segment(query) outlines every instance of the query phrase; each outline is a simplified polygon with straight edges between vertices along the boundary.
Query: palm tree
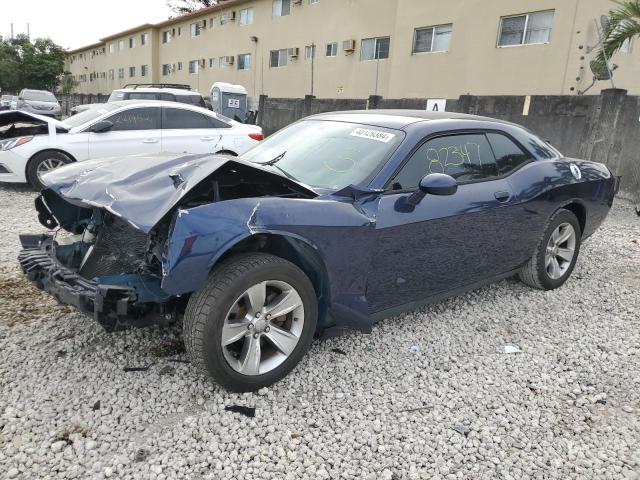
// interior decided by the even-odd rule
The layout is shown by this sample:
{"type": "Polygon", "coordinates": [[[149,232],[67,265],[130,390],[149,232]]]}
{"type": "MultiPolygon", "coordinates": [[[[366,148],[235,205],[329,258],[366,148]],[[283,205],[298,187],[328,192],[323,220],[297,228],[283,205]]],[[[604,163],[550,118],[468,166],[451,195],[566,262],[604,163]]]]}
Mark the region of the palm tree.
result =
{"type": "Polygon", "coordinates": [[[634,37],[640,35],[640,0],[627,0],[623,1],[614,1],[620,6],[608,13],[609,20],[603,27],[603,43],[597,56],[596,61],[603,66],[607,64],[607,60],[611,59],[613,55],[621,49],[625,43],[634,37]]]}

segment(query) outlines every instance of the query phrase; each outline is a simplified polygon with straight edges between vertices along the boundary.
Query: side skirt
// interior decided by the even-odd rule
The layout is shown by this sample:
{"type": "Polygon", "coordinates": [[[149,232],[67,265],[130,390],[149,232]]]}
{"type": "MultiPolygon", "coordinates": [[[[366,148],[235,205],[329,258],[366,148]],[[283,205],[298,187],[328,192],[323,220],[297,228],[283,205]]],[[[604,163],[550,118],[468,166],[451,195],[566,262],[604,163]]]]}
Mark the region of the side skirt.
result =
{"type": "Polygon", "coordinates": [[[495,283],[499,281],[510,277],[516,274],[520,269],[520,267],[513,270],[467,285],[460,287],[456,289],[444,292],[412,302],[370,314],[373,324],[383,319],[401,314],[410,311],[416,310],[426,305],[436,303],[451,297],[460,295],[469,291],[475,290],[486,285],[495,283]]]}

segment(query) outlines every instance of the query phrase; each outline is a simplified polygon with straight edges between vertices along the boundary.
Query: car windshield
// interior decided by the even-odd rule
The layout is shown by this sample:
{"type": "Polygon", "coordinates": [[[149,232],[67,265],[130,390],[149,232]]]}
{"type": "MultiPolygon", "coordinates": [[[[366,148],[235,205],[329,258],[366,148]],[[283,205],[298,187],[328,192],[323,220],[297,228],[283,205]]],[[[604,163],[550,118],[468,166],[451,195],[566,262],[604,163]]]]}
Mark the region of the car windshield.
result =
{"type": "Polygon", "coordinates": [[[294,124],[284,129],[262,142],[241,157],[245,160],[260,164],[278,171],[287,176],[310,186],[337,190],[352,184],[364,186],[377,174],[404,138],[404,132],[380,127],[338,121],[306,120],[294,124]]]}
{"type": "Polygon", "coordinates": [[[62,123],[69,128],[78,127],[99,117],[104,114],[119,108],[118,106],[114,105],[105,104],[101,104],[101,105],[89,108],[89,109],[72,116],[64,120],[62,123]]]}
{"type": "Polygon", "coordinates": [[[57,102],[56,97],[52,93],[45,91],[25,91],[22,96],[24,100],[30,101],[51,102],[57,102]]]}
{"type": "Polygon", "coordinates": [[[123,100],[124,98],[125,92],[116,90],[114,90],[109,97],[107,101],[107,102],[111,102],[123,100]]]}

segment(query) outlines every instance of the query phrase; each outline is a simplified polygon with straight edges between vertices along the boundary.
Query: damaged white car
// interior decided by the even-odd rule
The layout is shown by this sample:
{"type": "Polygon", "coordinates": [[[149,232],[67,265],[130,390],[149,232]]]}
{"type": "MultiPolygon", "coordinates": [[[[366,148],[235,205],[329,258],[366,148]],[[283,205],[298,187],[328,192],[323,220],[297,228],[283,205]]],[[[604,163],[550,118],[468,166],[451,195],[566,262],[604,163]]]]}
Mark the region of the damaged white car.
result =
{"type": "Polygon", "coordinates": [[[19,111],[0,112],[0,182],[29,183],[36,189],[42,188],[40,175],[66,164],[89,159],[140,154],[157,154],[161,152],[186,153],[211,153],[241,155],[263,139],[261,128],[253,125],[245,125],[197,106],[161,101],[137,101],[133,100],[109,103],[86,111],[62,121],[40,115],[19,111]]]}

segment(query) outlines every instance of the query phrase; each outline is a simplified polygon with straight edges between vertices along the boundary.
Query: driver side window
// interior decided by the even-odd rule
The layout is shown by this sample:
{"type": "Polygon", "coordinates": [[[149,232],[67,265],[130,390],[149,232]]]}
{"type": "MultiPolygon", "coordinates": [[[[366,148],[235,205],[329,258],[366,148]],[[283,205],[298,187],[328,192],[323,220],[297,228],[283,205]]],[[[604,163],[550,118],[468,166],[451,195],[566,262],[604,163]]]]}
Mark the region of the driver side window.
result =
{"type": "Polygon", "coordinates": [[[415,189],[424,176],[431,173],[443,173],[451,176],[461,183],[476,181],[498,176],[498,171],[493,153],[484,134],[468,134],[450,135],[433,138],[420,146],[409,159],[391,182],[391,189],[396,190],[415,189]]]}

